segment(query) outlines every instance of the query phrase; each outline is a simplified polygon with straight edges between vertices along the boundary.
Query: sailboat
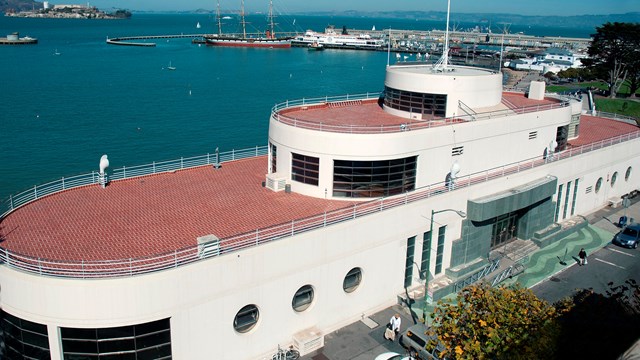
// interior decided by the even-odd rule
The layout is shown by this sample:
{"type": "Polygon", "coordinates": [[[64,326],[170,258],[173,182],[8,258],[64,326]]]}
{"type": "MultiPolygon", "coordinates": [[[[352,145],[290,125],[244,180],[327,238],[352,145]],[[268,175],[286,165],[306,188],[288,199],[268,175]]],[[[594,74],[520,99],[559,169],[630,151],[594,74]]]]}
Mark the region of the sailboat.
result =
{"type": "Polygon", "coordinates": [[[217,12],[218,34],[210,35],[205,35],[205,41],[207,45],[216,46],[239,47],[255,47],[278,48],[291,48],[291,37],[276,37],[274,27],[273,16],[273,7],[272,0],[269,1],[269,27],[264,36],[248,37],[246,31],[246,23],[244,15],[244,0],[242,0],[240,16],[243,31],[241,36],[225,35],[222,32],[221,27],[220,5],[218,0],[217,5],[217,12]]]}
{"type": "Polygon", "coordinates": [[[168,70],[176,70],[176,67],[172,66],[171,60],[166,68],[168,70]]]}
{"type": "Polygon", "coordinates": [[[199,29],[201,28],[201,24],[198,22],[197,21],[196,28],[199,29]]]}
{"type": "Polygon", "coordinates": [[[59,56],[57,55],[61,55],[61,54],[58,50],[57,48],[56,48],[53,54],[54,55],[59,56]]]}

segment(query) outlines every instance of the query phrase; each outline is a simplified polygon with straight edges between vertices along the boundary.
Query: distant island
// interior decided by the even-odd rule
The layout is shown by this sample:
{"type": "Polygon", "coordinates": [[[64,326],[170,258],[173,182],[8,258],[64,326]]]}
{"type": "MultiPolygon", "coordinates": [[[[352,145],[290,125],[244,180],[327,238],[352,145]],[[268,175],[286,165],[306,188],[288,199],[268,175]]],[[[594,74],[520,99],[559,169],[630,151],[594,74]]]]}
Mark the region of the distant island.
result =
{"type": "Polygon", "coordinates": [[[36,8],[34,4],[41,4],[34,2],[32,10],[19,10],[9,9],[5,10],[5,16],[14,17],[41,18],[60,18],[83,19],[125,19],[130,18],[132,14],[127,10],[117,10],[111,13],[104,12],[95,7],[86,5],[70,4],[49,6],[51,5],[46,0],[41,7],[36,8]]]}

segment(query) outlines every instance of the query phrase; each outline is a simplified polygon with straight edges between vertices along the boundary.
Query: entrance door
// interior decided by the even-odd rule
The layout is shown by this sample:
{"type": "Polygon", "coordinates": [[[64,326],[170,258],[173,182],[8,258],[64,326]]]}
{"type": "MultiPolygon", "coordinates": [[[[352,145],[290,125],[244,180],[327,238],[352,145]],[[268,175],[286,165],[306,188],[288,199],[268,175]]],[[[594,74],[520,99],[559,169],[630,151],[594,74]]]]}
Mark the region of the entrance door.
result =
{"type": "Polygon", "coordinates": [[[492,231],[491,246],[492,249],[496,247],[500,246],[512,240],[516,239],[517,232],[518,214],[516,212],[508,214],[502,215],[496,218],[496,222],[494,223],[492,231]]]}

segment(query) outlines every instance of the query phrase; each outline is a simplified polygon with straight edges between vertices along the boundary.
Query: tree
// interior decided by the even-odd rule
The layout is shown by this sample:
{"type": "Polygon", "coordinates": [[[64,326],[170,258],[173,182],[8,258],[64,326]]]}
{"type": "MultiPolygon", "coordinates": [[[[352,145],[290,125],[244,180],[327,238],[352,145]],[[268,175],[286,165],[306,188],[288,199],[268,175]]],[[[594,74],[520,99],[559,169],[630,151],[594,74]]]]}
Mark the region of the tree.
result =
{"type": "Polygon", "coordinates": [[[459,293],[455,304],[438,303],[431,316],[434,321],[431,330],[445,348],[441,356],[453,359],[518,359],[553,358],[556,344],[555,339],[559,336],[560,328],[555,320],[561,312],[547,302],[536,297],[531,290],[519,286],[505,287],[493,287],[485,283],[469,285],[459,293]]]}
{"type": "Polygon", "coordinates": [[[640,66],[637,64],[640,59],[638,59],[640,42],[640,23],[629,23],[609,22],[600,27],[596,27],[596,33],[592,35],[593,39],[588,50],[589,59],[584,59],[583,63],[594,71],[605,75],[608,82],[610,93],[610,97],[614,98],[620,85],[625,82],[627,76],[636,77],[636,84],[640,70],[640,66]]]}

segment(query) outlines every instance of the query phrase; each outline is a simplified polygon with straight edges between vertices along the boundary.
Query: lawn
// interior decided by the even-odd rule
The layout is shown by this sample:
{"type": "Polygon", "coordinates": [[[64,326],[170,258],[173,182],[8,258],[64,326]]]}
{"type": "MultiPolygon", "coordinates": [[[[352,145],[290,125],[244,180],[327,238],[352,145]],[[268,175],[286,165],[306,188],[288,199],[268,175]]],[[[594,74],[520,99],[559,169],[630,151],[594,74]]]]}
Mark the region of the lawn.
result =
{"type": "Polygon", "coordinates": [[[614,113],[632,117],[640,120],[640,100],[619,99],[599,98],[595,98],[596,106],[596,110],[606,112],[614,113]]]}

